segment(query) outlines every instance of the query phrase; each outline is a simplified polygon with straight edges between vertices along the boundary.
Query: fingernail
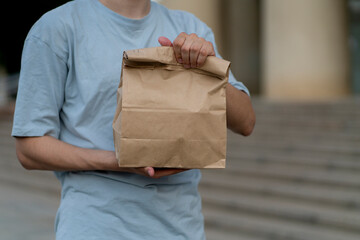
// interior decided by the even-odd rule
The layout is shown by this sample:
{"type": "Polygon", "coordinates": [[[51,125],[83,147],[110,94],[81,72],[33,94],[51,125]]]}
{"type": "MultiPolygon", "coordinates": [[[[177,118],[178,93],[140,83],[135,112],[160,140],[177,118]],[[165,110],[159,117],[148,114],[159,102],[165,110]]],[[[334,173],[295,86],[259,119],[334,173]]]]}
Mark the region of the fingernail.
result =
{"type": "Polygon", "coordinates": [[[151,170],[149,169],[148,168],[147,172],[150,177],[151,177],[151,170]]]}
{"type": "Polygon", "coordinates": [[[177,59],[178,63],[183,63],[182,59],[180,58],[177,59]]]}

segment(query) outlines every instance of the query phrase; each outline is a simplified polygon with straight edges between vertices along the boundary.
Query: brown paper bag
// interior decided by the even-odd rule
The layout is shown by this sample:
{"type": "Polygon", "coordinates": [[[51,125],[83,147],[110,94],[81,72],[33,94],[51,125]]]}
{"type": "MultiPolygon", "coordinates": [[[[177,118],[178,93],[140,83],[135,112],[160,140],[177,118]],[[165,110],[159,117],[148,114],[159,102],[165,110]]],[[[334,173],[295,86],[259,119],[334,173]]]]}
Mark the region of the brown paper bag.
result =
{"type": "Polygon", "coordinates": [[[186,69],[176,61],[172,47],[157,47],[142,49],[130,50],[124,52],[121,80],[118,90],[118,104],[113,123],[114,141],[117,158],[121,167],[147,167],[145,166],[172,168],[224,168],[226,153],[226,106],[225,89],[228,79],[228,73],[230,62],[214,57],[208,57],[203,67],[194,69],[186,69]]]}

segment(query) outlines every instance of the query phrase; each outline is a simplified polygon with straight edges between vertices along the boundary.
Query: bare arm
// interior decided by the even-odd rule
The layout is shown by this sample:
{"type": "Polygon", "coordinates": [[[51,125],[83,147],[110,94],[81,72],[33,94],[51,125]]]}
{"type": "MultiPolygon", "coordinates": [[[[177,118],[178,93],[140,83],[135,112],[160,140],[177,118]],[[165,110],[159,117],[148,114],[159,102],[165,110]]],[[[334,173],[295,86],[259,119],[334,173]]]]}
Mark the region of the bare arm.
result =
{"type": "Polygon", "coordinates": [[[115,153],[111,151],[87,149],[74,146],[49,136],[44,136],[40,137],[16,137],[16,152],[19,160],[23,167],[29,170],[42,170],[65,171],[103,170],[114,171],[119,171],[136,173],[142,175],[157,178],[177,173],[185,170],[182,169],[155,169],[151,167],[137,168],[120,168],[117,163],[115,153]]]}
{"type": "Polygon", "coordinates": [[[60,171],[75,170],[115,170],[119,171],[116,161],[114,153],[108,151],[87,149],[74,146],[49,136],[45,136],[41,137],[26,137],[16,138],[16,152],[19,160],[25,169],[51,170],[60,171]]]}
{"type": "Polygon", "coordinates": [[[231,130],[237,133],[241,134],[245,136],[249,136],[252,132],[255,124],[255,114],[251,102],[250,97],[244,92],[237,89],[229,83],[226,88],[226,93],[227,123],[227,127],[231,130]]]}

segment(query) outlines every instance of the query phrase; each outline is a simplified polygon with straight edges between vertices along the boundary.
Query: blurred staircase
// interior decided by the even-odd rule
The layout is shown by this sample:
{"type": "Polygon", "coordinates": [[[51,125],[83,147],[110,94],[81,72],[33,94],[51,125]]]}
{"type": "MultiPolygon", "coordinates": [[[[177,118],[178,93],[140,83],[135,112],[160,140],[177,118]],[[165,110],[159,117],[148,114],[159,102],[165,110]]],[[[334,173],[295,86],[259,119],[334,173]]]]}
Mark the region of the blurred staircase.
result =
{"type": "Polygon", "coordinates": [[[254,106],[257,116],[257,122],[254,133],[249,137],[242,137],[229,132],[228,137],[227,169],[223,170],[202,170],[203,178],[199,188],[203,199],[203,206],[208,240],[256,240],[260,239],[283,240],[360,240],[360,99],[353,98],[340,101],[317,103],[273,103],[254,98],[254,106]]]}
{"type": "MultiPolygon", "coordinates": [[[[202,170],[203,176],[199,189],[202,196],[207,236],[209,240],[360,240],[360,99],[353,98],[341,101],[322,103],[273,103],[254,98],[253,101],[257,116],[257,123],[254,133],[249,137],[242,137],[229,132],[227,168],[223,170],[202,170]]],[[[16,159],[14,141],[10,136],[11,128],[11,118],[0,114],[0,239],[16,240],[20,239],[37,240],[54,239],[53,222],[59,200],[59,184],[51,172],[29,171],[22,169],[16,159]]]]}
{"type": "Polygon", "coordinates": [[[10,136],[12,125],[12,118],[14,105],[12,104],[5,108],[0,108],[0,239],[9,240],[48,240],[55,239],[54,228],[54,220],[59,202],[60,198],[60,185],[51,171],[28,171],[21,167],[16,157],[15,146],[15,140],[10,136]]]}

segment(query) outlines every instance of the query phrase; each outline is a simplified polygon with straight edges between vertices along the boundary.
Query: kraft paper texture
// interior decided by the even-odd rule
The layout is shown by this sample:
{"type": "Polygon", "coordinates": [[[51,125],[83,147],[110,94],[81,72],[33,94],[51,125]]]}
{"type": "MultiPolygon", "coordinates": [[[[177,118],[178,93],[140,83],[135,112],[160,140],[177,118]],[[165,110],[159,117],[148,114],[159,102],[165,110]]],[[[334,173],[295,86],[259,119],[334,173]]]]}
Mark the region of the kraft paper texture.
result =
{"type": "Polygon", "coordinates": [[[117,93],[118,102],[113,124],[114,141],[116,155],[120,167],[143,167],[186,168],[224,168],[226,156],[226,104],[225,89],[228,79],[230,62],[213,56],[208,57],[203,68],[186,69],[176,61],[172,47],[157,47],[124,51],[120,84],[117,93]]]}

